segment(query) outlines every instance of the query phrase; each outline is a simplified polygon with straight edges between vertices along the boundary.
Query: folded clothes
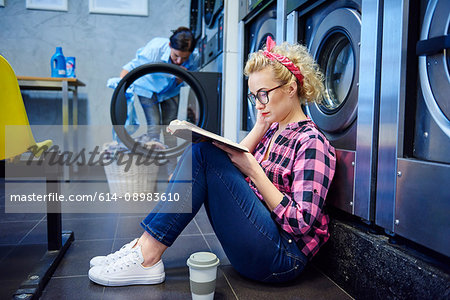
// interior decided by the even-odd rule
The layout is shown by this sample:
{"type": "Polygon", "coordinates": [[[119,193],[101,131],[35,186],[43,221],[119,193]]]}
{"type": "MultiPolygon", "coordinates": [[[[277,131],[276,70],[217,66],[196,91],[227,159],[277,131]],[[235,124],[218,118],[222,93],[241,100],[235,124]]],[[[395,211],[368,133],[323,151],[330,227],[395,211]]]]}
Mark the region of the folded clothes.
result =
{"type": "MultiPolygon", "coordinates": [[[[112,141],[114,142],[105,143],[102,148],[102,153],[105,153],[105,158],[108,159],[115,156],[119,153],[131,153],[131,149],[127,148],[124,144],[119,141],[112,141]]],[[[135,141],[141,144],[148,149],[166,149],[169,147],[154,139],[150,139],[147,134],[143,134],[135,139],[135,141]]]]}

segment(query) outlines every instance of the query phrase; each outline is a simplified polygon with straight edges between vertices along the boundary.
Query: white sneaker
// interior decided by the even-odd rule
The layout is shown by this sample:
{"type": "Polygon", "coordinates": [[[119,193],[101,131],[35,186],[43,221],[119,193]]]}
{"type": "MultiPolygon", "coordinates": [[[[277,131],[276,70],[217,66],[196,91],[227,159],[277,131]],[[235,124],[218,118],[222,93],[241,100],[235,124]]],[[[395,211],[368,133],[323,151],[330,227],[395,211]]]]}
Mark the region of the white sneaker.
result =
{"type": "Polygon", "coordinates": [[[145,284],[157,284],[163,282],[165,278],[164,266],[162,260],[159,261],[154,265],[150,267],[146,267],[142,266],[144,259],[142,255],[141,246],[139,245],[134,248],[125,256],[108,265],[95,266],[90,269],[88,274],[90,280],[98,284],[106,286],[119,286],[145,284]]]}
{"type": "Polygon", "coordinates": [[[90,266],[91,268],[95,266],[107,265],[121,258],[130,252],[130,251],[134,245],[136,245],[138,238],[135,239],[129,243],[121,247],[121,249],[117,251],[106,256],[99,256],[93,257],[90,261],[90,266]]]}

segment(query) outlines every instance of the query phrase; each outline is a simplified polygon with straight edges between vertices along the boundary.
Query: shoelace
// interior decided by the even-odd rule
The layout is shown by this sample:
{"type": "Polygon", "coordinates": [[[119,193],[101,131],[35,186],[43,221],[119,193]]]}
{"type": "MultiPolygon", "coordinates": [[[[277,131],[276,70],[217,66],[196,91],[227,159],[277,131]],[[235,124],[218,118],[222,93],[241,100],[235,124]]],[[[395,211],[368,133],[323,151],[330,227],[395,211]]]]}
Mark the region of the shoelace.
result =
{"type": "Polygon", "coordinates": [[[115,272],[118,270],[123,270],[124,268],[125,267],[129,269],[130,265],[137,264],[137,262],[139,258],[137,251],[131,251],[126,255],[117,260],[110,265],[107,266],[106,273],[115,272]]]}
{"type": "Polygon", "coordinates": [[[136,242],[134,241],[130,243],[123,246],[117,251],[106,256],[105,258],[107,262],[110,261],[114,261],[119,259],[128,254],[131,249],[132,249],[130,244],[136,242]]]}

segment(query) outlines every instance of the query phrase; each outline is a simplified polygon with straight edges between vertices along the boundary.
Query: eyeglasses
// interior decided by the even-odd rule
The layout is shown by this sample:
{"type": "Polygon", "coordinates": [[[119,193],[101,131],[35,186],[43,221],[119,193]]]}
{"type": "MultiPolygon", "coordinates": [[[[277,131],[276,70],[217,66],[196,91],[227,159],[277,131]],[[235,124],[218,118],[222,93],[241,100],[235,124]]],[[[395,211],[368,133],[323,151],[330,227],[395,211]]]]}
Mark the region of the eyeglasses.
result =
{"type": "Polygon", "coordinates": [[[264,91],[258,91],[256,94],[256,95],[250,92],[247,96],[248,101],[250,101],[252,105],[256,105],[256,99],[262,104],[264,105],[268,103],[269,102],[268,93],[278,88],[283,86],[285,84],[283,84],[274,88],[264,91]]]}

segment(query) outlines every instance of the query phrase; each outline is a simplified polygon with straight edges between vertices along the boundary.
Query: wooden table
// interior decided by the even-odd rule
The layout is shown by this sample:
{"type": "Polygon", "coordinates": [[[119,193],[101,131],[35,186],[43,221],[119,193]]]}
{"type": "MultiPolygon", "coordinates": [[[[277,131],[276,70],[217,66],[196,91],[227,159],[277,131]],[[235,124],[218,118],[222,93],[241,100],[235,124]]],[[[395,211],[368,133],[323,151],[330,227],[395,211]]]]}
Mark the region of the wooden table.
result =
{"type": "Polygon", "coordinates": [[[73,125],[76,126],[78,125],[78,87],[82,87],[86,85],[81,81],[76,78],[65,78],[43,77],[17,76],[19,86],[21,90],[39,90],[58,91],[62,91],[62,122],[64,126],[69,126],[69,91],[73,92],[73,109],[72,113],[73,121],[73,125]]]}

